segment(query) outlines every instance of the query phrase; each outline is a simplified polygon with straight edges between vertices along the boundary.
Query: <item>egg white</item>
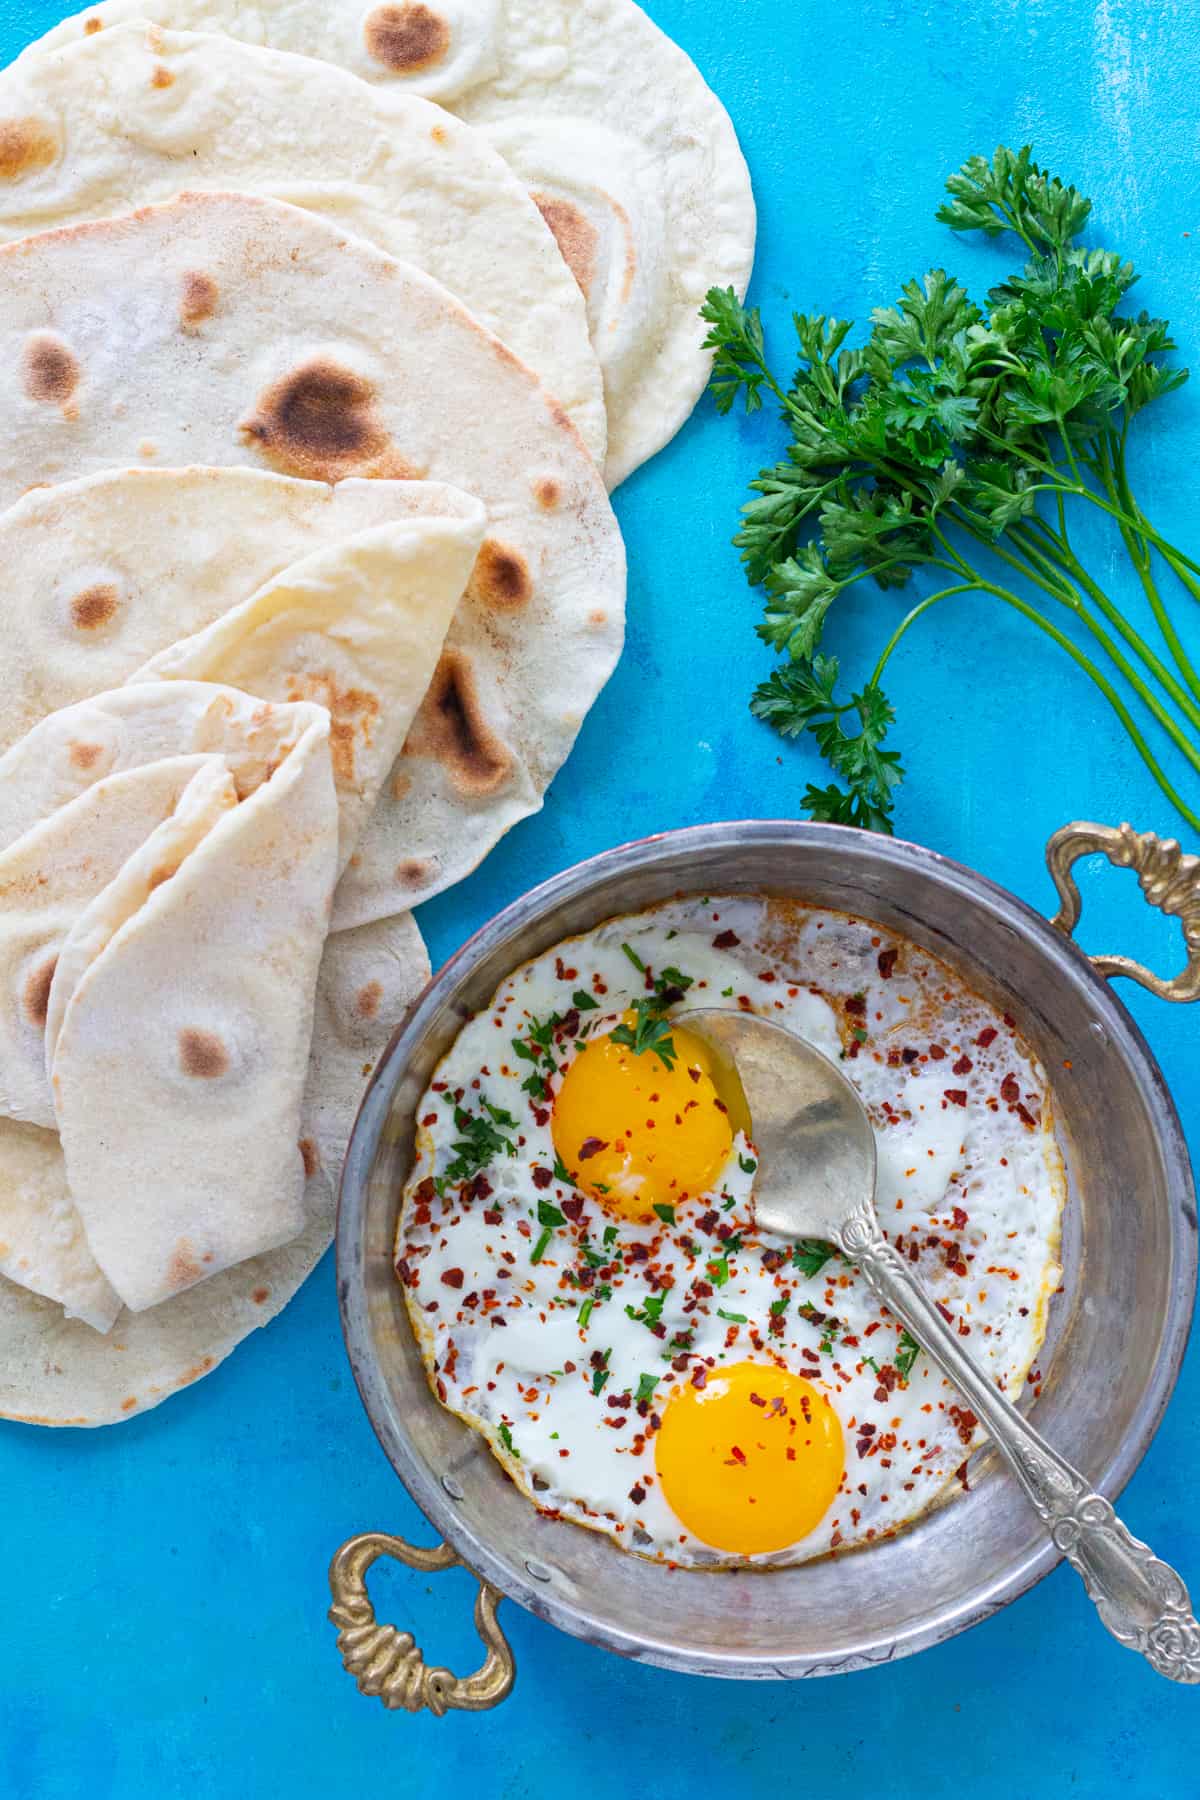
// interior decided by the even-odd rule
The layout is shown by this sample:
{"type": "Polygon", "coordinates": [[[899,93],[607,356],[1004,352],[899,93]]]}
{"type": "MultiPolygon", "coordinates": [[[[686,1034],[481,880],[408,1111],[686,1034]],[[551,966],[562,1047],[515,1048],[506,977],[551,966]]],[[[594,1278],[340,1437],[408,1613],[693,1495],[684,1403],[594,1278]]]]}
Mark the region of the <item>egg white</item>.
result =
{"type": "Polygon", "coordinates": [[[770,901],[689,898],[607,923],[520,967],[458,1035],[421,1104],[415,1156],[397,1231],[397,1264],[431,1383],[441,1401],[484,1435],[510,1475],[540,1508],[609,1533],[620,1546],[681,1564],[790,1563],[887,1537],[925,1510],[954,1481],[980,1436],[956,1390],[918,1353],[905,1380],[899,1327],[838,1255],[809,1276],[787,1259],[789,1247],[753,1225],[753,1148],[740,1136],[710,1195],[680,1204],[674,1224],[623,1221],[555,1175],[550,1103],[523,1090],[535,1065],[513,1050],[534,1022],[569,1013],[579,989],[597,998],[556,1050],[552,1089],[586,1035],[606,1031],[668,964],[693,980],[675,1014],[691,1005],[744,1007],[784,1024],[842,1063],[867,1105],[878,1140],[880,1221],[991,1375],[1010,1397],[1018,1395],[1045,1336],[1048,1300],[1060,1282],[1059,1232],[1066,1187],[1046,1076],[1010,1021],[969,990],[949,967],[874,923],[770,901]],[[704,1366],[777,1360],[825,1390],[842,1424],[847,1462],[841,1488],[819,1525],[784,1551],[749,1559],[718,1552],[690,1535],[666,1503],[654,1464],[654,1424],[675,1387],[704,1366]],[[453,1157],[455,1108],[481,1115],[485,1103],[517,1122],[479,1182],[436,1189],[453,1157]],[[671,1280],[654,1331],[646,1313],[646,1269],[671,1280]],[[559,1211],[565,1199],[578,1214],[552,1229],[539,1258],[539,1203],[559,1211]],[[640,1382],[655,1376],[654,1398],[636,1403],[640,1382]],[[730,1229],[740,1249],[721,1255],[730,1229]],[[696,1299],[697,1278],[713,1291],[696,1299]]]}

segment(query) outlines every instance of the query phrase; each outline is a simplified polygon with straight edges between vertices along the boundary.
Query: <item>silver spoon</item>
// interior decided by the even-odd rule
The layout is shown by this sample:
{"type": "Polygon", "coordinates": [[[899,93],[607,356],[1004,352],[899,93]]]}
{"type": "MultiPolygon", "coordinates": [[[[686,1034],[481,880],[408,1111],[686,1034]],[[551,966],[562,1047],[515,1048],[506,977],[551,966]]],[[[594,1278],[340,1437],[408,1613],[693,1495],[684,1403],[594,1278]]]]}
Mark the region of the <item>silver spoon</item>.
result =
{"type": "Polygon", "coordinates": [[[1058,1548],[1080,1575],[1104,1625],[1118,1642],[1141,1653],[1160,1674],[1179,1682],[1200,1684],[1200,1632],[1183,1579],[1130,1534],[1107,1501],[1042,1438],[974,1362],[905,1262],[885,1239],[875,1212],[876,1142],[859,1094],[834,1063],[788,1030],[751,1014],[708,1008],[675,1013],[678,1023],[705,1040],[714,1056],[719,1084],[744,1102],[758,1159],[753,1202],[758,1226],[786,1239],[814,1238],[833,1243],[855,1264],[875,1296],[891,1310],[962,1395],[1006,1459],[1058,1548]]]}

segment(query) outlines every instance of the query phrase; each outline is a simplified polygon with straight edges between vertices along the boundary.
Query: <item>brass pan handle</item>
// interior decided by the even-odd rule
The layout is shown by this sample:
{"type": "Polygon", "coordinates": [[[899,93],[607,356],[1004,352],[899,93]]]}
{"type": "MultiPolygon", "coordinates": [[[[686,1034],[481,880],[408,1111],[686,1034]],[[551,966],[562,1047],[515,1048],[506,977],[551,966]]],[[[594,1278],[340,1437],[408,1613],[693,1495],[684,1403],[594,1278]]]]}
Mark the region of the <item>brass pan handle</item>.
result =
{"type": "Polygon", "coordinates": [[[447,1710],[482,1711],[498,1705],[512,1691],[516,1660],[495,1615],[502,1596],[496,1588],[481,1581],[474,1614],[476,1628],[488,1654],[480,1668],[468,1677],[456,1677],[449,1669],[427,1665],[411,1634],[378,1622],[366,1586],[366,1573],[380,1556],[387,1555],[428,1574],[460,1565],[460,1559],[446,1542],[426,1549],[389,1534],[365,1533],[349,1540],[335,1554],[328,1573],[333,1601],[328,1617],[338,1629],[338,1646],[344,1665],[365,1697],[378,1697],[386,1708],[419,1712],[423,1706],[440,1718],[447,1710]]]}
{"type": "Polygon", "coordinates": [[[1177,841],[1135,831],[1127,822],[1116,828],[1088,822],[1076,822],[1060,828],[1047,844],[1046,861],[1061,903],[1052,925],[1071,935],[1080,918],[1081,900],[1072,867],[1081,856],[1102,852],[1114,866],[1134,868],[1149,904],[1181,919],[1188,956],[1184,971],[1168,981],[1129,957],[1114,955],[1094,956],[1090,960],[1101,974],[1131,978],[1163,1000],[1182,1002],[1200,999],[1200,857],[1183,853],[1177,841]]]}

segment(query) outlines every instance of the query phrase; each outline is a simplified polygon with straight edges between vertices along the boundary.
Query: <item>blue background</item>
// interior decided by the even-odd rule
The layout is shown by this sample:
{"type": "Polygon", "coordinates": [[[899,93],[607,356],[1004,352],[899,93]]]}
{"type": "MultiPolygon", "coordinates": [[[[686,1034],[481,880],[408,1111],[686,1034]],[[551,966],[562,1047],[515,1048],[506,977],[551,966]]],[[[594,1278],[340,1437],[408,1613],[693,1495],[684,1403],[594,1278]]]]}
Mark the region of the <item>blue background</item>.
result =
{"type": "MultiPolygon", "coordinates": [[[[0,1426],[0,1518],[7,1560],[0,1660],[0,1793],[16,1800],[115,1800],[340,1794],[388,1784],[419,1800],[483,1789],[507,1800],[764,1793],[783,1779],[806,1793],[883,1793],[896,1800],[1193,1795],[1200,1784],[1200,1698],[1162,1682],[1101,1632],[1071,1572],[1061,1570],[1006,1612],[953,1643],[873,1673],[797,1686],[714,1685],[619,1663],[506,1606],[520,1673],[513,1698],[482,1718],[388,1715],[353,1691],[324,1620],[328,1556],[353,1530],[390,1527],[429,1538],[374,1441],[342,1357],[329,1258],[289,1310],[217,1372],[158,1411],[96,1435],[0,1426]]],[[[1146,269],[1140,302],[1174,320],[1183,352],[1200,359],[1197,100],[1200,32],[1190,0],[827,0],[652,0],[651,13],[692,55],[732,112],[753,172],[760,211],[760,255],[753,289],[785,367],[792,305],[862,318],[912,274],[944,261],[979,291],[1008,268],[1008,251],[955,240],[932,219],[944,177],[970,152],[1032,140],[1038,157],[1097,199],[1095,235],[1146,269]]],[[[757,611],[728,542],[746,482],[782,441],[771,419],[719,422],[705,401],[687,430],[616,499],[630,550],[629,649],[540,816],[515,831],[474,878],[423,911],[435,965],[498,907],[568,862],[647,831],[740,814],[793,816],[816,761],[751,722],[744,701],[770,660],[752,633],[757,611]]],[[[900,831],[976,866],[1043,909],[1052,903],[1041,846],[1071,817],[1179,829],[1099,699],[1062,655],[984,600],[942,606],[908,638],[889,679],[909,775],[899,804],[900,831]]],[[[1193,1349],[1165,1424],[1123,1502],[1128,1521],[1200,1586],[1196,1433],[1200,1351],[1193,1349]]],[[[1138,440],[1134,482],[1159,526],[1197,555],[1200,386],[1164,402],[1138,440]]],[[[435,1659],[476,1666],[467,1576],[378,1575],[382,1614],[412,1623],[435,1659]]],[[[1088,865],[1084,882],[1087,947],[1129,949],[1165,968],[1179,961],[1178,930],[1139,906],[1133,879],[1088,865]]],[[[1197,1016],[1126,993],[1163,1065],[1197,1146],[1197,1016]]],[[[846,603],[832,638],[855,671],[874,659],[899,602],[866,589],[846,603]]],[[[0,0],[0,58],[51,24],[59,8],[0,0]]],[[[1100,532],[1094,554],[1121,600],[1138,611],[1136,583],[1100,532]]],[[[1195,652],[1200,609],[1174,595],[1195,652]]]]}

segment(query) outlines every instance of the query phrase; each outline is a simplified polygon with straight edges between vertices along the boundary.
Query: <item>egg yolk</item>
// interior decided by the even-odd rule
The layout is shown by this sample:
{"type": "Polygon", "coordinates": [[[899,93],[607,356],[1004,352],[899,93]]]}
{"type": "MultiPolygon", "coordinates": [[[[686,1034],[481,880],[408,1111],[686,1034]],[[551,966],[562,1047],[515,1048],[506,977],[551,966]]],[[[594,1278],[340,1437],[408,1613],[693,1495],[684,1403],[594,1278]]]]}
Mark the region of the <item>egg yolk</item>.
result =
{"type": "Polygon", "coordinates": [[[745,1362],[708,1372],[704,1387],[678,1386],[667,1403],[655,1441],[657,1469],[663,1495],[687,1532],[716,1549],[746,1555],[779,1551],[801,1540],[820,1522],[838,1491],[845,1465],[842,1425],[825,1393],[804,1378],[773,1365],[745,1362]]]}
{"type": "MultiPolygon", "coordinates": [[[[576,1186],[613,1212],[632,1219],[653,1219],[655,1205],[671,1205],[687,1196],[706,1194],[715,1184],[731,1153],[735,1128],[742,1129],[717,1090],[708,1046],[687,1030],[673,1027],[670,1034],[676,1055],[671,1067],[653,1050],[638,1052],[607,1035],[590,1040],[571,1062],[555,1099],[552,1123],[553,1146],[576,1186]]],[[[636,1025],[636,1015],[629,1013],[624,1022],[636,1025]]]]}

